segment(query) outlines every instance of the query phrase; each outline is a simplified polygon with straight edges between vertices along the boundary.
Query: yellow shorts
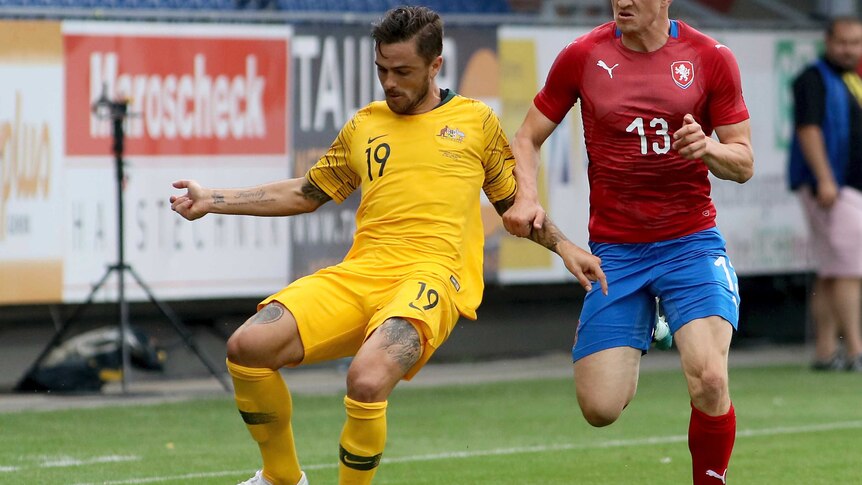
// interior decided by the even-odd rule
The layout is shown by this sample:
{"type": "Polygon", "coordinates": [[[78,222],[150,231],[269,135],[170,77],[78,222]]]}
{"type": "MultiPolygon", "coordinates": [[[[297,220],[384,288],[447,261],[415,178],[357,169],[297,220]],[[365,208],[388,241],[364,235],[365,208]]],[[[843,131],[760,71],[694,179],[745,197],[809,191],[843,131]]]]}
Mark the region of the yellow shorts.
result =
{"type": "Polygon", "coordinates": [[[389,318],[400,317],[410,321],[420,334],[423,350],[419,360],[407,373],[403,379],[409,380],[420,370],[438,348],[448,337],[457,322],[459,314],[451,295],[454,290],[448,279],[426,270],[399,275],[370,275],[351,271],[348,265],[342,264],[322,269],[298,280],[258,304],[258,309],[273,301],[277,301],[285,306],[295,318],[305,351],[302,365],[354,356],[371,333],[389,318]]]}

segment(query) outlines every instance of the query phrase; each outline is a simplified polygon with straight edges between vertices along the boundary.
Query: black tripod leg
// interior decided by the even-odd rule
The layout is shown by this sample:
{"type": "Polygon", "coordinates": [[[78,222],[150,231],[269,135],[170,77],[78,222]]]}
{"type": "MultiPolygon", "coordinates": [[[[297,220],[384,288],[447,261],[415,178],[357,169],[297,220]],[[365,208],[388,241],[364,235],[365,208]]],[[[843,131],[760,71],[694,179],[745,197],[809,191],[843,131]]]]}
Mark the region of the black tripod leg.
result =
{"type": "Polygon", "coordinates": [[[117,265],[110,265],[100,280],[93,286],[91,291],[84,303],[76,307],[72,314],[62,323],[46,346],[16,385],[15,390],[22,390],[22,384],[34,373],[45,358],[61,341],[72,324],[79,318],[85,309],[91,305],[97,292],[104,284],[112,272],[119,269],[117,265]]]}
{"type": "Polygon", "coordinates": [[[156,299],[149,287],[145,284],[141,277],[129,265],[126,268],[147,295],[149,299],[165,316],[172,324],[185,343],[197,356],[202,363],[206,366],[209,371],[222,385],[227,392],[232,392],[232,389],[222,373],[219,372],[213,363],[201,352],[188,329],[178,316],[174,313],[170,307],[156,299]]]}

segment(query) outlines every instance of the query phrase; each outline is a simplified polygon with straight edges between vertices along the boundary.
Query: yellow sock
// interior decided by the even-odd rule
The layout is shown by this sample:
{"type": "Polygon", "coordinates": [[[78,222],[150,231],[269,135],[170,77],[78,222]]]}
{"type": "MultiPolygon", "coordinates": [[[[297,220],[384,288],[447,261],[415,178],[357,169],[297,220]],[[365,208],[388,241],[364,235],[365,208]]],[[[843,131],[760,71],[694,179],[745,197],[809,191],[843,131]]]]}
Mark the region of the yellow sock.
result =
{"type": "Polygon", "coordinates": [[[347,416],[340,440],[339,455],[340,459],[339,468],[339,485],[366,485],[371,483],[381,458],[386,439],[386,412],[387,402],[365,403],[356,401],[346,396],[344,400],[347,416]]]}
{"type": "Polygon", "coordinates": [[[263,476],[274,485],[295,485],[301,479],[301,471],[296,453],[291,423],[292,407],[291,396],[283,379],[278,372],[264,368],[251,368],[232,363],[228,359],[227,366],[233,380],[237,407],[253,439],[258,443],[263,461],[263,476]]]}

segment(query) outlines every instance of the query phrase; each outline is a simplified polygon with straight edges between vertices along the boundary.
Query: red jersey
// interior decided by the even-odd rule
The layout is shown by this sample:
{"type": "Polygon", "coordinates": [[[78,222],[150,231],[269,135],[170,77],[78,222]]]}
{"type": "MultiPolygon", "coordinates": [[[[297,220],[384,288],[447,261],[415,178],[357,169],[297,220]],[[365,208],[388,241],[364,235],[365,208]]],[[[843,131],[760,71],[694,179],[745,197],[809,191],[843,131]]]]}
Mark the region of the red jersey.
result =
{"type": "Polygon", "coordinates": [[[686,160],[671,148],[673,132],[683,125],[683,117],[690,112],[708,136],[716,126],[735,124],[750,118],[743,99],[738,64],[728,48],[682,22],[671,21],[670,36],[666,44],[655,52],[636,52],[625,47],[613,22],[602,25],[568,45],[556,58],[543,89],[534,98],[534,105],[553,122],[560,123],[576,101],[580,100],[588,158],[588,177],[590,184],[590,240],[597,242],[635,243],[661,241],[680,237],[715,226],[716,211],[711,199],[707,165],[701,160],[686,160]]]}

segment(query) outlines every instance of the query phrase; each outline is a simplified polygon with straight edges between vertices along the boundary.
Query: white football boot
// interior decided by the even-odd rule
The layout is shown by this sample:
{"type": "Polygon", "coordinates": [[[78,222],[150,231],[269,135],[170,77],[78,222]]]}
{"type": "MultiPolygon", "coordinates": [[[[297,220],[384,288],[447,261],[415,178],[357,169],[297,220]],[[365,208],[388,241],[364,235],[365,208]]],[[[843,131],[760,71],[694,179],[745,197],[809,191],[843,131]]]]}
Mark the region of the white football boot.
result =
{"type": "MultiPolygon", "coordinates": [[[[262,474],[262,470],[258,470],[253,477],[237,485],[272,485],[269,481],[264,478],[262,474]]],[[[296,485],[310,485],[304,472],[303,471],[301,477],[299,481],[296,485]]]]}

